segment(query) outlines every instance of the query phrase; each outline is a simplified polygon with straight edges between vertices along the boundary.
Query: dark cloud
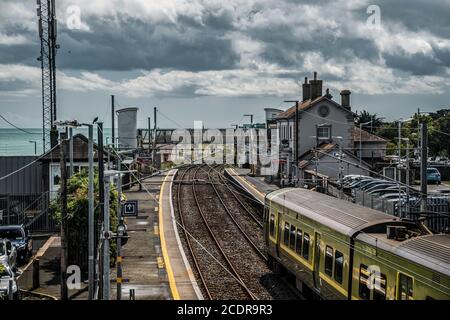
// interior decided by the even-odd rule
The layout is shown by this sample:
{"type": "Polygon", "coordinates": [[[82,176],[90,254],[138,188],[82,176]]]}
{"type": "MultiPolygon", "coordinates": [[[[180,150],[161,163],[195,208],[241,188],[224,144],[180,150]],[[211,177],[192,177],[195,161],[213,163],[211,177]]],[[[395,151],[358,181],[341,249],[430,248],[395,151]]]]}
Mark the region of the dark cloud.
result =
{"type": "Polygon", "coordinates": [[[410,0],[406,1],[402,0],[374,0],[373,4],[380,5],[382,20],[391,23],[400,23],[406,26],[409,30],[417,32],[423,31],[427,31],[440,37],[450,39],[450,26],[449,22],[450,16],[450,4],[448,0],[410,0]]]}
{"type": "Polygon", "coordinates": [[[445,75],[445,67],[436,59],[430,55],[426,55],[422,53],[418,53],[411,55],[398,55],[386,54],[383,56],[388,67],[421,76],[426,75],[445,75]]]}

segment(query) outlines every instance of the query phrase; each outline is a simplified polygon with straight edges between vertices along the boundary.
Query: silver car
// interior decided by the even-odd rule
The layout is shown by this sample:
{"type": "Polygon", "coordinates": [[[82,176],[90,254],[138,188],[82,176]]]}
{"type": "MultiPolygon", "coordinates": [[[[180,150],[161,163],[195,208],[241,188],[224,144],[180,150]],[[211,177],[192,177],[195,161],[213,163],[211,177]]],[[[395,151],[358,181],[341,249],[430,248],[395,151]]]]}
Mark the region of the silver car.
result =
{"type": "Polygon", "coordinates": [[[20,297],[20,293],[14,273],[9,266],[10,265],[0,263],[0,300],[9,296],[10,284],[11,280],[12,282],[12,291],[13,299],[17,301],[20,297]]]}
{"type": "Polygon", "coordinates": [[[6,239],[0,239],[0,263],[7,265],[13,270],[16,270],[17,266],[17,252],[15,247],[10,240],[6,239]]]}

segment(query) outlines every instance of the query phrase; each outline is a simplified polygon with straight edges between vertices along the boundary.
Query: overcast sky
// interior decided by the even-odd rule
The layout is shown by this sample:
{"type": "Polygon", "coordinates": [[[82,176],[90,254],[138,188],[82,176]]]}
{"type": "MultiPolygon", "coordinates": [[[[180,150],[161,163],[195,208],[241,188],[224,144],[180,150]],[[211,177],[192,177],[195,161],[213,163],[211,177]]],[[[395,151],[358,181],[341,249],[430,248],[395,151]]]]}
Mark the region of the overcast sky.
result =
{"type": "MultiPolygon", "coordinates": [[[[193,120],[202,120],[210,127],[225,127],[244,121],[243,113],[254,113],[257,121],[264,121],[263,108],[288,108],[282,100],[300,98],[302,80],[316,70],[337,101],[341,89],[351,89],[353,110],[365,109],[391,119],[410,116],[419,106],[426,112],[450,106],[450,0],[226,0],[167,0],[161,1],[137,0],[57,0],[60,49],[57,56],[58,78],[58,118],[88,121],[98,115],[109,126],[109,94],[115,94],[120,107],[139,106],[140,127],[145,126],[145,118],[151,115],[155,105],[162,111],[161,127],[193,126],[193,120]],[[377,5],[381,10],[380,25],[373,26],[372,13],[366,13],[369,5],[377,5]],[[76,20],[77,6],[80,10],[80,23],[76,20]]],[[[0,0],[0,113],[16,124],[26,127],[41,127],[42,111],[40,93],[39,43],[35,0],[0,0]]],[[[8,126],[0,120],[0,127],[8,126]]]]}

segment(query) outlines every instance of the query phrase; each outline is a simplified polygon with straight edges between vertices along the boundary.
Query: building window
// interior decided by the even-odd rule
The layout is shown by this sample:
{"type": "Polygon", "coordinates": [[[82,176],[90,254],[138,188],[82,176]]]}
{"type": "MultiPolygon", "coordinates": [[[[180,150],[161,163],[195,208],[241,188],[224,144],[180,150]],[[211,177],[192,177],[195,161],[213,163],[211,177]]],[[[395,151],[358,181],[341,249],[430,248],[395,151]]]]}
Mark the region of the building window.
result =
{"type": "Polygon", "coordinates": [[[325,272],[328,276],[332,277],[333,259],[333,248],[329,246],[326,246],[325,257],[325,272]]]}
{"type": "Polygon", "coordinates": [[[344,257],[342,253],[336,250],[335,255],[334,273],[334,277],[337,282],[341,284],[342,284],[343,278],[343,271],[344,257]]]}
{"type": "Polygon", "coordinates": [[[293,225],[291,225],[290,232],[290,241],[289,245],[292,250],[296,249],[295,248],[296,231],[296,227],[293,225]]]}
{"type": "Polygon", "coordinates": [[[331,138],[331,127],[327,126],[317,127],[317,136],[319,140],[330,140],[331,138]]]}
{"type": "Polygon", "coordinates": [[[283,234],[284,236],[283,241],[284,245],[288,246],[289,244],[290,227],[289,223],[285,222],[284,229],[284,234],[283,234]]]}
{"type": "Polygon", "coordinates": [[[290,140],[294,139],[293,138],[293,127],[294,126],[290,125],[290,140]]]}
{"type": "Polygon", "coordinates": [[[302,232],[299,228],[297,231],[296,244],[296,248],[295,250],[298,255],[301,255],[302,243],[302,232]]]}
{"type": "Polygon", "coordinates": [[[305,233],[304,233],[303,250],[303,254],[302,256],[307,260],[309,260],[309,251],[310,239],[309,234],[305,233]]]}

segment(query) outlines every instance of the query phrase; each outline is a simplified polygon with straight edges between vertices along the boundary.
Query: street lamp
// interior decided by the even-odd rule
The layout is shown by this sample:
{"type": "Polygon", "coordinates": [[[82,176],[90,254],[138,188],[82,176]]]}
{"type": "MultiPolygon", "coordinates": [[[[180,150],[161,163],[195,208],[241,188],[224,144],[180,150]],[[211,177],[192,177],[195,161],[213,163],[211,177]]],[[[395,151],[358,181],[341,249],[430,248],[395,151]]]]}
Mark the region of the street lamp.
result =
{"type": "Polygon", "coordinates": [[[124,171],[112,170],[107,170],[104,172],[105,184],[105,200],[103,216],[104,225],[102,237],[103,245],[103,300],[109,300],[110,286],[110,254],[109,256],[110,241],[113,237],[117,239],[117,279],[116,283],[117,287],[117,299],[121,300],[121,284],[122,272],[121,261],[122,259],[121,254],[122,238],[126,238],[126,228],[122,220],[121,209],[122,190],[121,189],[121,175],[125,173],[131,173],[138,172],[135,170],[124,171]],[[109,205],[109,197],[110,185],[114,176],[118,178],[117,188],[118,190],[118,195],[117,212],[119,223],[115,234],[112,233],[110,229],[109,205]]]}
{"type": "Polygon", "coordinates": [[[250,122],[253,128],[253,116],[255,115],[251,114],[245,114],[242,116],[246,117],[250,117],[250,122]]]}
{"type": "Polygon", "coordinates": [[[29,141],[29,143],[34,143],[34,153],[36,156],[37,152],[37,142],[35,141],[29,141]]]}
{"type": "Polygon", "coordinates": [[[360,167],[362,167],[362,130],[363,126],[365,126],[373,123],[373,121],[368,121],[370,122],[361,123],[359,124],[360,128],[360,148],[359,153],[360,167]]]}
{"type": "Polygon", "coordinates": [[[406,152],[406,183],[407,187],[406,192],[406,202],[407,200],[406,207],[406,213],[409,214],[409,210],[410,190],[410,165],[409,161],[410,143],[410,139],[408,138],[404,138],[401,140],[406,141],[407,145],[406,152]]]}
{"type": "Polygon", "coordinates": [[[95,253],[94,243],[95,239],[94,220],[94,168],[93,161],[94,163],[93,155],[94,157],[93,142],[93,125],[96,122],[96,118],[92,124],[80,123],[79,124],[77,120],[73,121],[58,122],[57,125],[61,126],[65,126],[73,128],[84,126],[88,127],[88,196],[88,281],[89,299],[93,301],[94,295],[94,287],[95,265],[94,257],[95,253]]]}

